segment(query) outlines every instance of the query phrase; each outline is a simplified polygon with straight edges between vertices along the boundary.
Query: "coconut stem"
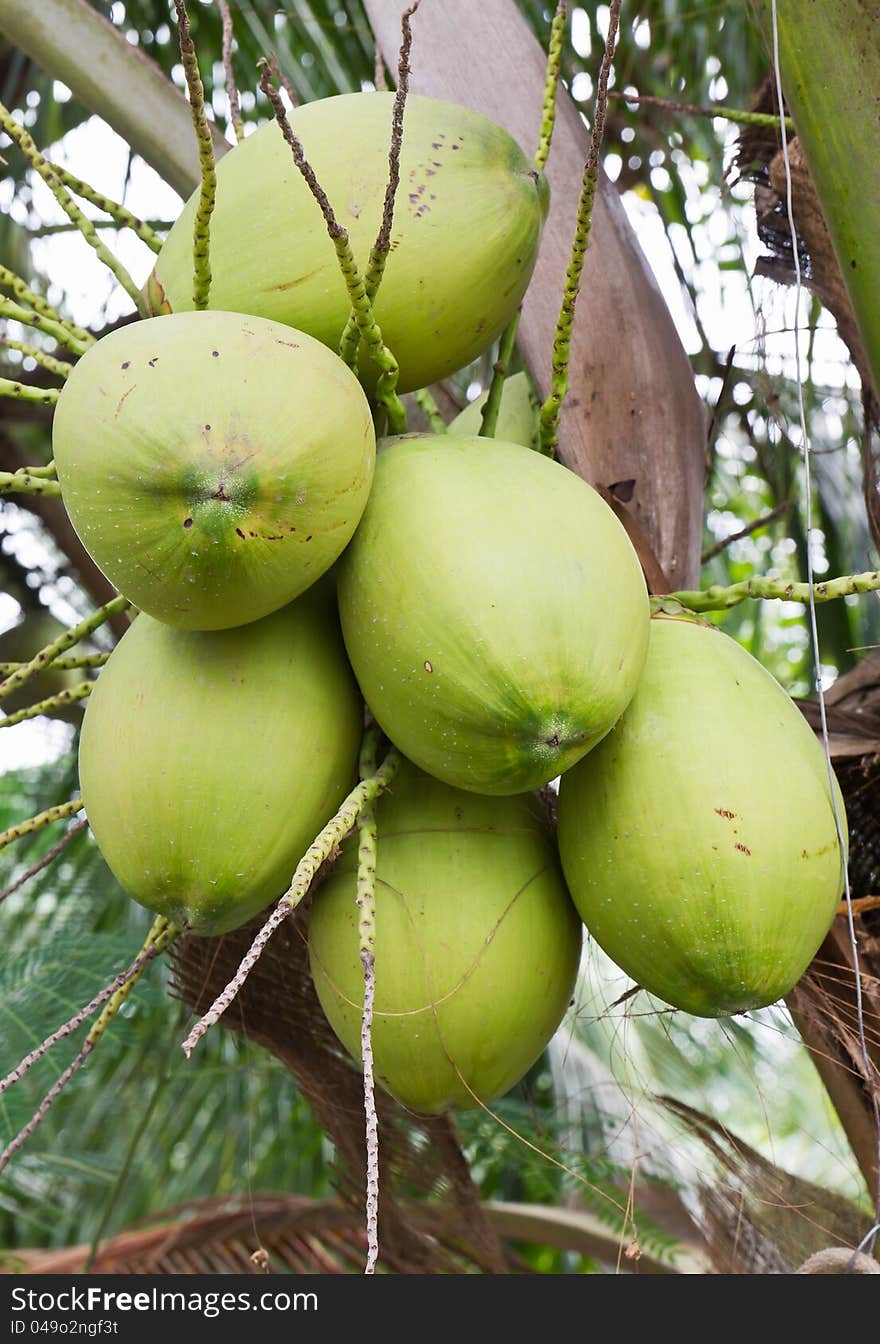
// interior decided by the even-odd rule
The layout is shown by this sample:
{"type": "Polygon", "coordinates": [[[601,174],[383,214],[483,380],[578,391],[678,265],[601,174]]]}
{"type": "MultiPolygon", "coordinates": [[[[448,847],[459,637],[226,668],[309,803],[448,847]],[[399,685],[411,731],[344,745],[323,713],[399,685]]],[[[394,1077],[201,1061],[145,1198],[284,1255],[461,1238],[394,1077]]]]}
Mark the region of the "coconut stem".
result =
{"type": "Polygon", "coordinates": [[[365,804],[379,796],[396,774],[401,760],[393,747],[373,777],[360,782],[349,794],[333,818],[326,824],[299,863],[289,887],[254,939],[233,977],[202,1018],[196,1023],[182,1047],[187,1058],[206,1031],[217,1022],[235,998],[275,930],[297,907],[305,896],[318,869],[356,823],[365,804]]]}
{"type": "Polygon", "coordinates": [[[269,62],[263,56],[258,63],[261,70],[260,87],[269,100],[280,129],[292,152],[296,165],[320,208],[336,252],[359,332],[380,374],[377,382],[376,397],[385,407],[391,434],[406,433],[406,413],[396,391],[398,372],[397,362],[389,349],[384,344],[379,326],[376,322],[364,279],[360,272],[352,251],[348,234],[336,218],[329,200],[306,157],[301,143],[293,131],[277,90],[272,83],[269,62]]]}
{"type": "Polygon", "coordinates": [[[241,115],[239,94],[235,79],[232,61],[233,22],[228,0],[217,0],[221,12],[222,30],[222,58],[224,70],[230,123],[238,143],[244,138],[244,129],[241,115]]]}
{"type": "MultiPolygon", "coordinates": [[[[0,1174],[4,1170],[10,1159],[35,1131],[56,1099],[70,1080],[86,1061],[149,961],[171,943],[181,930],[160,918],[154,924],[139,956],[128,970],[114,980],[113,984],[70,1021],[79,1026],[94,1008],[101,997],[110,997],[110,1001],[88,1035],[80,1051],[49,1091],[28,1123],[8,1145],[0,1156],[0,1174]],[[157,928],[160,924],[165,926],[160,932],[157,928]]],[[[28,1056],[14,1073],[20,1076],[57,1040],[76,1028],[67,1023],[68,1030],[62,1028],[28,1056]]],[[[3,1087],[16,1080],[12,1074],[3,1083],[3,1087]]]]}
{"type": "Polygon", "coordinates": [[[437,402],[428,388],[423,388],[416,391],[414,395],[416,402],[428,420],[431,432],[436,434],[447,432],[447,425],[443,417],[437,402]]]}
{"type": "Polygon", "coordinates": [[[49,715],[55,710],[85,699],[90,695],[95,684],[94,680],[85,680],[48,698],[21,709],[0,719],[0,729],[43,715],[49,715]]]}
{"type": "Polygon", "coordinates": [[[287,95],[294,110],[301,105],[301,98],[291,81],[281,69],[277,56],[273,53],[268,60],[269,69],[276,84],[282,86],[287,95]]]}
{"type": "Polygon", "coordinates": [[[140,292],[127,270],[102,241],[91,220],[82,213],[51,164],[40,152],[25,128],[16,121],[4,104],[0,103],[0,127],[12,138],[47,185],[58,203],[102,261],[111,271],[133,302],[138,312],[143,316],[146,312],[140,292]]]}
{"type": "Polygon", "coordinates": [[[49,371],[66,380],[72,369],[71,364],[59,360],[48,354],[44,350],[26,343],[4,337],[2,342],[8,349],[15,350],[39,364],[49,371]]]}
{"type": "MultiPolygon", "coordinates": [[[[51,323],[73,338],[77,344],[71,347],[75,353],[82,354],[90,345],[95,343],[95,337],[88,331],[63,318],[53,306],[43,297],[31,289],[21,277],[5,266],[0,265],[0,283],[10,288],[18,301],[27,308],[45,318],[51,323]]],[[[63,337],[57,336],[55,330],[49,333],[63,342],[63,337]]],[[[53,165],[53,171],[58,171],[53,165]]]]}
{"type": "Polygon", "coordinates": [[[118,596],[97,609],[92,615],[65,631],[57,638],[38,652],[29,662],[24,664],[0,683],[0,701],[23,685],[35,675],[54,663],[55,659],[72,647],[83,638],[96,630],[113,616],[130,608],[131,604],[124,596],[118,596]]]}
{"type": "MultiPolygon", "coordinates": [[[[808,604],[810,600],[810,585],[772,577],[754,577],[727,587],[716,585],[702,591],[682,591],[651,599],[654,612],[678,615],[683,609],[694,612],[701,612],[730,609],[748,598],[767,600],[784,600],[808,604]]],[[[872,592],[880,590],[880,571],[871,571],[853,575],[847,575],[817,583],[813,587],[815,602],[823,602],[846,596],[872,592]]]]}
{"type": "Polygon", "coordinates": [[[35,832],[56,821],[73,816],[83,808],[83,801],[80,795],[66,803],[54,806],[23,822],[17,823],[0,833],[0,850],[17,840],[35,832]]]}
{"type": "Polygon", "coordinates": [[[88,341],[81,340],[75,333],[75,329],[68,324],[42,313],[23,306],[0,294],[0,318],[4,318],[41,331],[55,339],[58,343],[77,355],[83,355],[94,341],[90,336],[88,341]]]}
{"type": "Polygon", "coordinates": [[[479,433],[483,437],[494,437],[496,430],[505,380],[515,346],[520,314],[518,310],[502,335],[497,359],[493,367],[493,375],[486,401],[483,408],[479,433]]]}
{"type": "Polygon", "coordinates": [[[550,150],[556,115],[556,99],[560,75],[562,50],[567,11],[565,0],[559,0],[552,22],[548,47],[545,83],[542,107],[542,119],[538,146],[534,158],[536,166],[542,171],[545,167],[550,150]]]}
{"type": "Polygon", "coordinates": [[[88,824],[87,818],[83,817],[75,822],[61,838],[37,861],[29,867],[0,892],[0,904],[29,881],[35,875],[49,865],[88,824]]]}
{"type": "Polygon", "coordinates": [[[57,481],[37,476],[33,473],[20,469],[14,472],[0,472],[0,496],[7,494],[31,494],[47,496],[60,496],[61,489],[57,481]]]}
{"type": "MultiPolygon", "coordinates": [[[[372,1043],[372,1028],[375,987],[375,880],[377,860],[378,837],[373,800],[366,802],[358,819],[358,861],[356,885],[356,902],[359,912],[358,927],[359,953],[364,973],[364,993],[361,1028],[361,1049],[363,1073],[366,1144],[366,1223],[368,1247],[365,1274],[374,1274],[378,1256],[379,1149],[372,1043]]],[[[378,728],[371,724],[365,732],[360,755],[359,770],[362,780],[370,778],[376,773],[376,757],[379,738],[378,728]]]]}
{"type": "MultiPolygon", "coordinates": [[[[415,0],[401,15],[402,37],[398,65],[398,82],[392,109],[392,126],[389,153],[389,176],[384,199],[382,219],[377,237],[370,253],[365,280],[365,290],[372,305],[383,276],[390,249],[395,199],[399,183],[399,167],[403,136],[403,121],[411,71],[409,60],[412,43],[411,20],[421,1],[415,0]]],[[[347,321],[339,346],[340,355],[350,368],[355,366],[360,336],[360,331],[356,314],[352,312],[347,321]]]]}
{"type": "MultiPolygon", "coordinates": [[[[153,252],[157,253],[161,250],[163,243],[150,224],[133,214],[128,208],[97,191],[90,184],[70,173],[67,169],[47,160],[52,171],[69,190],[111,217],[111,221],[123,228],[131,229],[153,252]]],[[[107,227],[106,222],[94,221],[96,227],[107,227]]]]}
{"type": "Polygon", "coordinates": [[[627,91],[611,91],[608,97],[632,104],[656,106],[665,110],[703,117],[725,119],[739,124],[779,129],[781,124],[787,133],[794,134],[794,123],[792,118],[788,117],[781,118],[774,114],[753,112],[719,106],[705,106],[679,102],[655,96],[635,94],[627,91]]]}
{"type": "Polygon", "coordinates": [[[579,199],[576,225],[561,307],[554,337],[552,356],[551,391],[542,408],[539,429],[539,448],[546,455],[554,457],[556,452],[560,413],[568,387],[568,374],[575,309],[579,291],[584,261],[590,237],[593,207],[600,169],[599,154],[606,120],[608,80],[617,36],[621,0],[611,0],[606,44],[599,75],[589,150],[584,170],[579,199]]]}
{"type": "MultiPolygon", "coordinates": [[[[54,405],[57,401],[60,394],[58,388],[41,388],[5,378],[0,378],[0,395],[41,405],[54,405]]],[[[15,473],[4,473],[5,476],[13,476],[15,473]]]]}
{"type": "MultiPolygon", "coordinates": [[[[86,655],[56,658],[52,664],[54,670],[61,671],[99,668],[105,665],[109,658],[109,653],[97,653],[86,655]]],[[[0,662],[0,678],[6,677],[28,665],[26,661],[11,661],[7,662],[0,662]]]]}
{"type": "Polygon", "coordinates": [[[210,264],[210,223],[216,196],[216,173],[212,137],[206,113],[204,90],[194,44],[191,35],[185,0],[174,0],[177,17],[180,50],[189,96],[192,119],[197,139],[201,177],[199,199],[195,214],[193,229],[193,304],[198,311],[208,308],[212,280],[210,264]]]}

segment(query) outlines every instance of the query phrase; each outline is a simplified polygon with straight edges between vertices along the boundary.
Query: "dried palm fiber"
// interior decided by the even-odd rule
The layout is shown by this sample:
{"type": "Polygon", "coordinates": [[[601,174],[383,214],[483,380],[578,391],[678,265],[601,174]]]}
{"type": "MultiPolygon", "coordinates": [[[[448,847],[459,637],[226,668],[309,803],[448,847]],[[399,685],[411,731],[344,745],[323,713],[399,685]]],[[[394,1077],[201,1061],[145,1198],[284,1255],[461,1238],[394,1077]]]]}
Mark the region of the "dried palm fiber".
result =
{"type": "MultiPolygon", "coordinates": [[[[863,446],[863,490],[874,544],[880,549],[880,449],[872,440],[880,422],[880,401],[853,310],[813,182],[796,135],[788,141],[793,216],[796,228],[802,283],[813,291],[837,322],[838,332],[848,348],[862,383],[865,430],[863,446]]],[[[796,280],[787,207],[787,189],[785,164],[780,145],[780,132],[771,128],[748,126],[742,131],[732,169],[755,183],[755,204],[758,235],[772,254],[757,261],[756,273],[785,284],[794,284],[796,280]]],[[[775,85],[768,76],[753,99],[753,111],[777,113],[775,85]]]]}
{"type": "MultiPolygon", "coordinates": [[[[878,1142],[873,1107],[880,1083],[880,907],[870,899],[880,895],[880,656],[872,654],[834,684],[825,695],[830,753],[846,805],[850,836],[849,871],[861,989],[864,1032],[871,1068],[866,1067],[859,1033],[855,963],[847,919],[841,912],[804,976],[786,1001],[841,1119],[872,1196],[878,1185],[878,1142]]],[[[801,701],[800,708],[817,733],[821,732],[818,702],[801,701]]]]}
{"type": "Polygon", "coordinates": [[[737,1138],[714,1119],[673,1098],[663,1096],[661,1100],[692,1137],[701,1143],[711,1159],[708,1176],[699,1184],[697,1220],[706,1240],[706,1252],[716,1272],[727,1274],[786,1274],[800,1271],[809,1258],[833,1248],[846,1250],[852,1258],[870,1221],[864,1210],[836,1193],[785,1171],[737,1138]]]}
{"type": "MultiPolygon", "coordinates": [[[[220,1025],[243,1034],[271,1051],[288,1069],[335,1149],[337,1183],[342,1202],[364,1219],[365,1159],[363,1077],[337,1040],[320,1007],[309,972],[306,930],[307,912],[302,907],[277,930],[220,1025]]],[[[398,1272],[504,1272],[509,1265],[495,1232],[486,1218],[450,1118],[414,1116],[381,1091],[377,1093],[380,1163],[379,1224],[380,1265],[398,1272]],[[442,1204],[441,1230],[432,1230],[421,1213],[413,1214],[413,1197],[442,1204]]],[[[173,953],[172,992],[197,1014],[202,1014],[231,978],[263,920],[259,918],[220,938],[183,937],[173,953]]]]}

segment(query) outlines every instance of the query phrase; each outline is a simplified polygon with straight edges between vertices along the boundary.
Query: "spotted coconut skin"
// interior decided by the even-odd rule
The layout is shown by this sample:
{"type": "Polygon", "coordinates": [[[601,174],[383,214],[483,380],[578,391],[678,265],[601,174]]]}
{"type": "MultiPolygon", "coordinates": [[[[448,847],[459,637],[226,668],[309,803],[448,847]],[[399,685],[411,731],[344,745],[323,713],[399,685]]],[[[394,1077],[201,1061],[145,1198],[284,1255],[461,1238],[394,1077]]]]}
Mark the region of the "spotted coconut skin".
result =
{"type": "MultiPolygon", "coordinates": [[[[581,926],[565,888],[543,806],[534,797],[487,798],[447,787],[405,762],[377,806],[378,843],[375,897],[375,1001],[371,1034],[377,1081],[407,1107],[425,1114],[478,1105],[509,1091],[535,1061],[560,1022],[573,992],[581,945],[581,926]]],[[[356,902],[357,844],[348,842],[328,881],[318,889],[309,922],[310,965],[318,994],[329,1021],[349,1052],[359,1061],[363,981],[356,902]]]]}
{"type": "Polygon", "coordinates": [[[375,462],[375,437],[370,409],[359,382],[340,359],[311,337],[265,319],[213,311],[177,314],[134,323],[104,337],[75,366],[54,409],[53,444],[62,495],[73,525],[94,560],[115,586],[140,609],[170,624],[201,630],[233,627],[258,619],[294,599],[330,568],[353,534],[368,498],[375,462]]]}
{"type": "MultiPolygon", "coordinates": [[[[549,199],[546,179],[505,130],[473,110],[411,94],[406,103],[400,173],[388,259],[374,309],[385,342],[399,361],[399,390],[406,391],[436,383],[486,350],[517,310],[532,274],[549,199]]],[[[216,203],[211,222],[212,307],[256,314],[305,330],[336,351],[352,307],[327,225],[275,121],[248,136],[218,162],[216,203]]],[[[364,272],[383,216],[394,95],[379,92],[342,95],[309,103],[291,113],[290,122],[341,226],[347,231],[358,267],[364,272]]],[[[153,313],[192,309],[192,242],[197,192],[171,228],[144,292],[153,313]]],[[[367,384],[375,383],[376,371],[365,354],[360,367],[367,384]]]]}
{"type": "MultiPolygon", "coordinates": [[[[659,616],[652,619],[650,649],[640,685],[626,713],[604,742],[560,781],[557,842],[571,895],[590,933],[616,963],[643,988],[672,1005],[699,1016],[717,1017],[766,1006],[789,992],[813,958],[834,917],[844,880],[826,758],[803,716],[772,676],[735,641],[705,623],[659,616]]],[[[838,812],[845,833],[845,808],[835,781],[838,812]]]]}
{"type": "Polygon", "coordinates": [[[520,445],[473,437],[413,435],[382,442],[372,493],[360,527],[338,566],[339,604],[347,650],[366,701],[387,736],[421,768],[454,787],[505,796],[540,787],[582,758],[613,727],[635,691],[647,647],[650,608],[641,569],[631,543],[610,508],[589,485],[559,464],[520,445]]]}
{"type": "Polygon", "coordinates": [[[118,881],[135,901],[198,934],[217,935],[239,926],[285,890],[304,851],[352,787],[361,732],[361,702],[346,662],[330,595],[312,590],[293,604],[259,621],[233,630],[198,632],[176,629],[140,614],[115,648],[90,697],[81,734],[79,765],[84,805],[99,848],[118,881]]]}

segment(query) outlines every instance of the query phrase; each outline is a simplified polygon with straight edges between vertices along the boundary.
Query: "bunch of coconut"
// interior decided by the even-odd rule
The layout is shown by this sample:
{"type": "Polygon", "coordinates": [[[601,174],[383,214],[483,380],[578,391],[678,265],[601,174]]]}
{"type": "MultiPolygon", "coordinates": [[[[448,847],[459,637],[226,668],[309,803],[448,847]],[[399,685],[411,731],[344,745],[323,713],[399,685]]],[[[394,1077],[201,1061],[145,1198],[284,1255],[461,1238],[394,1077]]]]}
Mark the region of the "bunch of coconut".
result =
{"type": "MultiPolygon", "coordinates": [[[[426,1113],[491,1101],[523,1077],[560,1023],[574,989],[584,925],[637,983],[686,1011],[718,1016],[772,1002],[798,979],[833,918],[843,869],[829,777],[812,733],[782,690],[741,648],[712,627],[686,620],[652,619],[640,564],[620,522],[589,484],[528,446],[530,409],[512,383],[499,438],[481,438],[468,412],[444,434],[375,439],[374,368],[365,354],[353,372],[337,353],[351,304],[322,215],[274,122],[244,140],[220,162],[211,232],[211,309],[195,311],[192,289],[193,200],[170,232],[146,289],[154,316],[105,336],[76,366],[56,405],[53,447],[70,519],[98,565],[140,612],[105,666],[88,704],[79,748],[82,792],[91,827],[109,866],[133,899],[196,934],[217,935],[241,925],[283,893],[302,854],[355,784],[365,706],[405,762],[377,805],[374,1049],[377,1078],[406,1105],[426,1113]],[[560,777],[558,835],[541,791],[560,777]]],[[[375,316],[399,366],[401,391],[434,384],[487,350],[517,311],[536,259],[548,190],[542,175],[501,128],[468,110],[413,96],[407,103],[399,204],[375,316]]],[[[366,260],[385,191],[391,94],[333,97],[296,110],[292,124],[362,263],[366,260]]],[[[358,1058],[363,986],[358,937],[356,841],[350,839],[312,903],[311,969],[325,1012],[343,1043],[358,1058]]]]}

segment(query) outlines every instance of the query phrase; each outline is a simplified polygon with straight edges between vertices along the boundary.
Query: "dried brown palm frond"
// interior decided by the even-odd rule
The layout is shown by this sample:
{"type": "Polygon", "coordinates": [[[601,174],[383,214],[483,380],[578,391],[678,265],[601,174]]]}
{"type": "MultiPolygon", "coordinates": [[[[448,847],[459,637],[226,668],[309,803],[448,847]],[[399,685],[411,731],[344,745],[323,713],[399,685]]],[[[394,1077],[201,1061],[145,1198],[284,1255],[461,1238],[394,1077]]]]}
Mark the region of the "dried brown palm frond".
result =
{"type": "MultiPolygon", "coordinates": [[[[673,1098],[660,1099],[711,1156],[711,1177],[701,1182],[697,1220],[705,1236],[706,1250],[716,1272],[728,1274],[780,1274],[800,1272],[805,1262],[832,1249],[847,1252],[852,1259],[871,1221],[863,1209],[841,1196],[778,1167],[709,1116],[673,1098]]],[[[834,1269],[817,1267],[803,1272],[847,1272],[837,1257],[834,1269]]],[[[872,1272],[856,1262],[855,1272],[872,1272]]]]}

